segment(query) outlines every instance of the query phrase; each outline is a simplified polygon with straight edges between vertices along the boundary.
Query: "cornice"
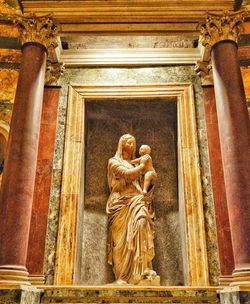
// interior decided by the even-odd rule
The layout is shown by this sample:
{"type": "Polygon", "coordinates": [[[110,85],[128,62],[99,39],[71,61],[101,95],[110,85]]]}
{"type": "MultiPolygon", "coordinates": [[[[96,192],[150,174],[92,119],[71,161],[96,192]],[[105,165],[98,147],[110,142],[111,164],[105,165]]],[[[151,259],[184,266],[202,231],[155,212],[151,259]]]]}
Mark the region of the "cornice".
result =
{"type": "Polygon", "coordinates": [[[221,0],[217,1],[211,0],[182,0],[180,5],[180,0],[134,0],[126,1],[122,0],[110,1],[99,0],[87,1],[36,1],[22,1],[23,9],[23,13],[28,13],[33,12],[37,14],[45,14],[53,12],[56,18],[61,24],[66,23],[96,23],[113,23],[140,22],[145,23],[150,22],[154,23],[169,22],[199,22],[203,20],[207,11],[214,13],[226,10],[233,10],[234,2],[233,0],[221,0]]]}
{"type": "Polygon", "coordinates": [[[61,50],[59,57],[59,61],[64,63],[66,67],[91,66],[138,66],[161,65],[184,64],[195,64],[201,57],[199,50],[196,48],[187,49],[189,48],[163,48],[159,49],[97,49],[75,50],[61,50]]]}

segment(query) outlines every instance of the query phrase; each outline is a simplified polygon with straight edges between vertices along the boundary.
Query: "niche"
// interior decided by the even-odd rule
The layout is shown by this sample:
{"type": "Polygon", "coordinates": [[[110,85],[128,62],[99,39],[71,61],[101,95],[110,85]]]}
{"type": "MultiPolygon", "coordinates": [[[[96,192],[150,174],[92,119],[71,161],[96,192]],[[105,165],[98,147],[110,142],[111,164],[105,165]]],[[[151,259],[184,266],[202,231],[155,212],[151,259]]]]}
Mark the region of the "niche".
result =
{"type": "Polygon", "coordinates": [[[177,102],[175,98],[167,98],[126,99],[116,100],[108,99],[85,101],[85,177],[83,210],[78,228],[82,230],[81,241],[77,244],[82,248],[77,248],[81,254],[76,275],[77,280],[76,284],[85,285],[102,285],[115,281],[111,268],[107,263],[106,248],[108,229],[107,215],[105,211],[106,203],[109,193],[107,185],[107,160],[114,155],[120,136],[126,133],[134,135],[137,141],[137,152],[139,146],[144,143],[151,145],[154,166],[159,176],[158,185],[155,192],[156,232],[155,247],[156,253],[153,263],[154,268],[161,277],[161,285],[170,286],[183,285],[182,255],[179,225],[178,205],[177,132],[177,102]]]}

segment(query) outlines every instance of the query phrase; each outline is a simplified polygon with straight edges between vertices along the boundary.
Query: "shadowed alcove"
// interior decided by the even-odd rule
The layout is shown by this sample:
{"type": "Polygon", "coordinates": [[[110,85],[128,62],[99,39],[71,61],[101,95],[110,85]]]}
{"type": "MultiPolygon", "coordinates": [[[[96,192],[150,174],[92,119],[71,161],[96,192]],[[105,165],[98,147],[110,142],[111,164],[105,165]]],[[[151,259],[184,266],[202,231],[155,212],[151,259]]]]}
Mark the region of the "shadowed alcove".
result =
{"type": "Polygon", "coordinates": [[[78,245],[76,251],[78,258],[78,263],[75,269],[75,283],[83,285],[100,285],[112,282],[114,279],[111,267],[107,264],[106,247],[108,228],[107,216],[105,210],[109,192],[107,184],[107,162],[115,153],[120,136],[126,133],[134,135],[137,141],[137,152],[140,144],[149,144],[152,149],[152,156],[155,168],[159,176],[158,186],[155,191],[155,198],[154,202],[156,214],[156,231],[155,246],[156,254],[152,265],[160,276],[162,285],[183,285],[182,257],[179,224],[177,188],[177,178],[177,102],[175,97],[164,98],[124,99],[119,100],[115,99],[87,100],[85,104],[85,179],[84,192],[84,202],[80,205],[83,210],[78,219],[78,245]]]}

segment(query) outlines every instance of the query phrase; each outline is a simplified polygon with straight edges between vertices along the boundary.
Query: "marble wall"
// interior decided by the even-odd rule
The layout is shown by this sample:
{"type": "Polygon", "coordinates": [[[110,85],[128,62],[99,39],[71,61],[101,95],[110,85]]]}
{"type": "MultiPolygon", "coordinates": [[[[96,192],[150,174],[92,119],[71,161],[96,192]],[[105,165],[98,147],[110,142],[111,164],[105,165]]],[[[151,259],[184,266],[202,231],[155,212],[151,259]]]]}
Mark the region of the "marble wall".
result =
{"type": "Polygon", "coordinates": [[[0,69],[0,120],[4,121],[8,124],[10,124],[12,110],[15,96],[15,94],[17,83],[19,72],[18,70],[10,69],[0,69]]]}
{"type": "Polygon", "coordinates": [[[0,134],[1,138],[0,147],[1,152],[0,159],[0,186],[2,179],[2,170],[6,152],[7,142],[8,135],[12,112],[15,95],[16,86],[19,72],[13,69],[0,69],[0,134]]]}
{"type": "Polygon", "coordinates": [[[194,70],[194,66],[167,66],[169,67],[141,68],[103,68],[67,69],[61,79],[62,93],[59,105],[58,127],[57,131],[55,157],[53,167],[52,195],[50,201],[49,223],[46,244],[46,284],[53,284],[56,244],[58,220],[60,196],[60,191],[65,128],[65,124],[67,108],[67,97],[69,85],[121,85],[152,84],[190,82],[194,85],[198,133],[198,138],[200,157],[200,162],[203,191],[205,222],[210,279],[210,283],[214,285],[218,284],[219,269],[218,256],[213,199],[211,188],[211,182],[208,158],[206,130],[204,115],[204,110],[202,102],[200,80],[194,70]]]}
{"type": "Polygon", "coordinates": [[[249,101],[250,99],[250,67],[246,68],[246,67],[243,68],[242,66],[241,71],[243,79],[244,87],[246,95],[247,100],[249,101]]]}

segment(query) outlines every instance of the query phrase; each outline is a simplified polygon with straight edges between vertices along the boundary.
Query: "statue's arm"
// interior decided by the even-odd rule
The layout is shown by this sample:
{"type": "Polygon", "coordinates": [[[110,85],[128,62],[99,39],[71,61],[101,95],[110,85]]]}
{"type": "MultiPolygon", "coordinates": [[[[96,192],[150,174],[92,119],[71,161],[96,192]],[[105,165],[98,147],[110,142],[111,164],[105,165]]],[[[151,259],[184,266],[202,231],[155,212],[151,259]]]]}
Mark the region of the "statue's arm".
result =
{"type": "Polygon", "coordinates": [[[124,176],[126,180],[132,181],[136,179],[144,170],[145,166],[144,164],[141,164],[137,166],[137,167],[129,169],[126,169],[124,176]]]}
{"type": "Polygon", "coordinates": [[[136,164],[140,163],[141,158],[137,158],[132,160],[131,161],[132,164],[136,164]]]}
{"type": "Polygon", "coordinates": [[[144,164],[141,164],[136,167],[132,168],[127,168],[120,163],[115,160],[112,159],[110,162],[111,167],[114,174],[119,177],[123,177],[124,179],[128,181],[132,181],[136,179],[143,171],[145,166],[144,164]]]}

